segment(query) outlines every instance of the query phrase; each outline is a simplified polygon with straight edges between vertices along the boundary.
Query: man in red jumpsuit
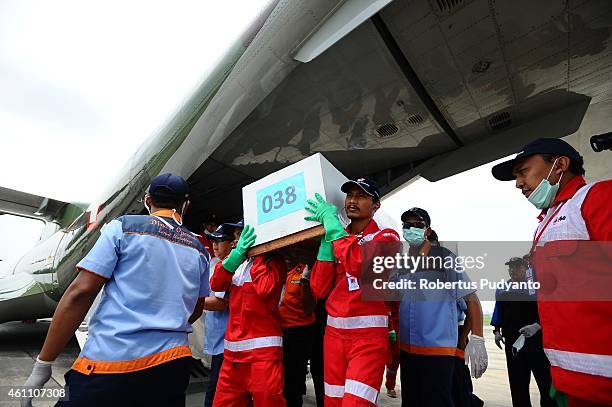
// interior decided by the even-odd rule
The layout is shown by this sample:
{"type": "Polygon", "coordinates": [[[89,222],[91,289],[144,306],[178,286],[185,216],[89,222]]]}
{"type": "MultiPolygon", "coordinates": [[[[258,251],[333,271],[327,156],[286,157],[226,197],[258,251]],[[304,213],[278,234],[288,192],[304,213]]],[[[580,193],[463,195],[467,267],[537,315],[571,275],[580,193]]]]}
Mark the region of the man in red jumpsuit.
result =
{"type": "Polygon", "coordinates": [[[287,269],[284,261],[279,256],[258,255],[251,258],[246,257],[247,251],[255,243],[254,229],[247,225],[240,235],[236,246],[224,260],[217,263],[210,283],[212,290],[229,292],[229,320],[224,345],[224,360],[219,376],[213,407],[242,407],[247,406],[252,397],[254,407],[285,406],[283,391],[282,333],[280,324],[279,305],[282,287],[286,278],[287,269]]]}
{"type": "Polygon", "coordinates": [[[533,205],[542,210],[539,225],[534,235],[531,260],[540,288],[537,293],[540,322],[525,326],[519,330],[526,338],[542,330],[544,350],[550,362],[554,394],[558,404],[578,407],[612,405],[612,302],[610,297],[612,253],[612,179],[587,184],[584,178],[583,159],[573,147],[561,139],[542,138],[527,144],[515,158],[494,166],[492,170],[493,176],[499,180],[515,180],[516,185],[533,205]]]}
{"type": "Polygon", "coordinates": [[[366,178],[360,178],[344,183],[341,188],[346,194],[344,209],[351,222],[345,230],[338,218],[337,207],[324,201],[320,195],[316,195],[317,202],[310,200],[307,209],[314,214],[305,219],[323,222],[325,232],[311,276],[311,286],[315,295],[320,298],[328,297],[327,302],[328,317],[324,343],[325,406],[375,406],[381,385],[388,354],[388,319],[389,309],[384,301],[363,301],[361,297],[362,245],[367,242],[399,242],[398,233],[391,229],[381,229],[373,219],[374,214],[380,207],[380,193],[374,181],[366,178]]]}

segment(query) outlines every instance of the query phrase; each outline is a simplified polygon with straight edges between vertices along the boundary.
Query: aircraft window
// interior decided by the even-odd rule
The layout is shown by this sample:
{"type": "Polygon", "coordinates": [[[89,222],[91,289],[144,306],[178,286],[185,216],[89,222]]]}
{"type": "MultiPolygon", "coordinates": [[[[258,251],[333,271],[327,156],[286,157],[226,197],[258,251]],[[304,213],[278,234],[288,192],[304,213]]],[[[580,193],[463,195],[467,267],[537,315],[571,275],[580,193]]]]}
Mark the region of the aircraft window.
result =
{"type": "Polygon", "coordinates": [[[55,233],[60,230],[61,226],[58,224],[54,222],[46,222],[39,239],[40,242],[44,241],[54,234],[55,233]]]}

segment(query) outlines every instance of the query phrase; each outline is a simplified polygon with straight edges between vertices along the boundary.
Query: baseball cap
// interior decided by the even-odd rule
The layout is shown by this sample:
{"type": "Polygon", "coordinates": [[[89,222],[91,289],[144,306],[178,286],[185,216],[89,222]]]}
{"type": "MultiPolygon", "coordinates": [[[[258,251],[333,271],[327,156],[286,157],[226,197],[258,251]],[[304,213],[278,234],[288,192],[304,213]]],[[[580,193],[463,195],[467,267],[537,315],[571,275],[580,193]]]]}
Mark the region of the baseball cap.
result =
{"type": "Polygon", "coordinates": [[[501,181],[510,181],[516,178],[513,173],[514,166],[517,160],[536,154],[551,154],[569,157],[571,160],[583,164],[583,157],[568,143],[562,139],[554,138],[539,138],[525,145],[517,155],[512,159],[496,165],[492,168],[492,175],[497,179],[501,181]]]}
{"type": "Polygon", "coordinates": [[[350,187],[357,186],[365,192],[376,200],[380,200],[381,196],[379,188],[376,182],[370,178],[365,177],[361,177],[354,180],[350,180],[344,183],[341,187],[342,192],[348,193],[350,187]]]}
{"type": "Polygon", "coordinates": [[[234,234],[233,234],[235,227],[228,223],[224,223],[217,227],[216,231],[206,234],[215,240],[234,240],[234,234]]]}
{"type": "Polygon", "coordinates": [[[426,226],[431,226],[431,220],[429,215],[428,212],[423,209],[416,207],[414,207],[404,212],[401,216],[401,221],[403,222],[407,222],[408,218],[411,216],[417,217],[419,219],[423,221],[428,225],[426,226]]]}
{"type": "Polygon", "coordinates": [[[527,263],[523,258],[519,257],[512,257],[504,264],[510,266],[519,265],[526,265],[527,263]]]}
{"type": "Polygon", "coordinates": [[[182,177],[169,173],[165,173],[159,175],[152,179],[148,190],[150,195],[154,197],[178,200],[185,200],[188,196],[188,184],[182,177]]]}
{"type": "Polygon", "coordinates": [[[241,220],[235,223],[226,223],[223,225],[228,225],[233,228],[236,229],[244,229],[244,219],[241,219],[241,220]]]}

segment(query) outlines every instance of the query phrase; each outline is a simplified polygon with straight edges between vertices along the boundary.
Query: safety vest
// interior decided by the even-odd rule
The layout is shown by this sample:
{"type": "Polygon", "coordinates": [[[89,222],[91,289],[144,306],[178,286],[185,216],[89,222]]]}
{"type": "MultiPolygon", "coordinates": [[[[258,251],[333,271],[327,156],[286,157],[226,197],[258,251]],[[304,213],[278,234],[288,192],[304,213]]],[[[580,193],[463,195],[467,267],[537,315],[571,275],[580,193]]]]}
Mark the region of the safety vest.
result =
{"type": "Polygon", "coordinates": [[[570,199],[560,202],[548,210],[535,233],[533,262],[540,287],[538,294],[538,305],[542,328],[544,348],[550,362],[553,384],[559,391],[584,399],[600,403],[612,403],[612,305],[612,301],[604,301],[611,297],[610,289],[612,281],[612,259],[609,248],[610,242],[592,242],[582,211],[587,194],[596,183],[581,186],[570,199]]]}

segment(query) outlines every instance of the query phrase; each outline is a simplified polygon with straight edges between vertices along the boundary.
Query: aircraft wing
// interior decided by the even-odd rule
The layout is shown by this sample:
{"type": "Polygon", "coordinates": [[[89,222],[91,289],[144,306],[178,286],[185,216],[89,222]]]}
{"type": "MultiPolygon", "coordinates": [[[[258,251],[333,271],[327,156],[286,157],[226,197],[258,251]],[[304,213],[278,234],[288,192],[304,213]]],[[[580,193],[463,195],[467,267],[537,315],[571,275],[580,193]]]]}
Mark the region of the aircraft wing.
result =
{"type": "Polygon", "coordinates": [[[9,214],[43,220],[48,220],[57,219],[60,215],[62,211],[69,203],[50,198],[40,196],[19,191],[3,187],[0,187],[0,214],[9,214]]]}
{"type": "Polygon", "coordinates": [[[58,245],[66,229],[80,216],[84,213],[84,204],[77,204],[23,192],[8,188],[0,187],[0,215],[7,214],[41,220],[46,224],[40,239],[35,246],[20,259],[16,265],[4,271],[4,275],[0,276],[0,323],[13,320],[23,320],[50,317],[56,305],[58,285],[53,266],[58,245]]]}

